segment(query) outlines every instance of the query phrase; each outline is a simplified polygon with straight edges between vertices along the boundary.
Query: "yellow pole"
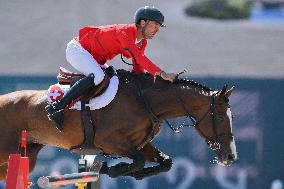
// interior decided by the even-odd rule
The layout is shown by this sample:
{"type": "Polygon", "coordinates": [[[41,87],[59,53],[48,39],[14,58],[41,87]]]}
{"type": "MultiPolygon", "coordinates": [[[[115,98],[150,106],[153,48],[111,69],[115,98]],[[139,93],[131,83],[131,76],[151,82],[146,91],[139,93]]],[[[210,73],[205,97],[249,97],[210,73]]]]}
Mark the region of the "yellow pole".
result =
{"type": "Polygon", "coordinates": [[[87,185],[87,183],[78,183],[75,185],[79,188],[77,189],[85,189],[85,188],[87,185]]]}

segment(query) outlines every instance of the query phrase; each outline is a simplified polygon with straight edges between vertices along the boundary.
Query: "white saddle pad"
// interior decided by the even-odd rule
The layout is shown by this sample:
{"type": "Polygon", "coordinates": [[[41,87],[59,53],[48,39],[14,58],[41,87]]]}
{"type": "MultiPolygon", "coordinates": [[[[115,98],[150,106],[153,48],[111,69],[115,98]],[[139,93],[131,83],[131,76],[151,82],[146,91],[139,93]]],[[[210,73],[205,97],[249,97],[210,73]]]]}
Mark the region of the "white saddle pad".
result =
{"type": "MultiPolygon", "coordinates": [[[[89,104],[86,104],[86,106],[89,106],[91,110],[99,109],[104,107],[108,105],[115,97],[118,90],[119,82],[119,80],[117,76],[113,76],[110,80],[109,86],[108,87],[104,93],[94,98],[89,101],[89,104]]],[[[48,102],[50,103],[54,101],[56,101],[62,98],[65,93],[70,90],[70,85],[61,85],[58,83],[49,87],[47,95],[48,97],[48,102]]],[[[81,109],[81,101],[77,101],[70,109],[82,110],[81,109]]]]}

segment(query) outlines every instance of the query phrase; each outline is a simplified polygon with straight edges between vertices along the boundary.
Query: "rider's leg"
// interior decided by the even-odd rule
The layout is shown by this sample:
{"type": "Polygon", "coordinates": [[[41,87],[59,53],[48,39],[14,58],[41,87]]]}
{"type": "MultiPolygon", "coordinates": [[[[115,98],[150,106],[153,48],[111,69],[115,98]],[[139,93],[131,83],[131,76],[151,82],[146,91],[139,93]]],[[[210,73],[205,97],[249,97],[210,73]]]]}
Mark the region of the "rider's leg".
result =
{"type": "Polygon", "coordinates": [[[47,110],[49,119],[54,120],[56,124],[56,128],[63,131],[62,122],[63,122],[62,115],[64,108],[74,100],[78,98],[81,94],[85,92],[92,87],[99,84],[104,78],[104,73],[100,67],[100,66],[92,56],[89,52],[82,48],[80,44],[74,39],[68,43],[66,50],[66,58],[71,65],[76,69],[81,72],[85,75],[89,75],[87,77],[83,78],[76,82],[64,96],[59,100],[61,101],[51,103],[46,109],[47,110]]]}
{"type": "Polygon", "coordinates": [[[63,130],[62,124],[63,122],[63,115],[62,117],[63,112],[67,105],[69,105],[72,101],[76,99],[83,93],[91,87],[94,86],[94,74],[90,74],[90,75],[81,79],[74,84],[67,93],[64,94],[64,95],[59,101],[51,103],[51,104],[46,107],[46,111],[48,112],[48,118],[51,120],[55,121],[56,127],[58,129],[61,131],[63,130]]]}
{"type": "Polygon", "coordinates": [[[87,76],[88,75],[92,73],[94,73],[95,76],[94,81],[95,85],[98,85],[104,78],[104,73],[101,67],[89,52],[83,48],[77,40],[73,39],[68,44],[66,50],[66,58],[69,63],[77,70],[87,76]]]}

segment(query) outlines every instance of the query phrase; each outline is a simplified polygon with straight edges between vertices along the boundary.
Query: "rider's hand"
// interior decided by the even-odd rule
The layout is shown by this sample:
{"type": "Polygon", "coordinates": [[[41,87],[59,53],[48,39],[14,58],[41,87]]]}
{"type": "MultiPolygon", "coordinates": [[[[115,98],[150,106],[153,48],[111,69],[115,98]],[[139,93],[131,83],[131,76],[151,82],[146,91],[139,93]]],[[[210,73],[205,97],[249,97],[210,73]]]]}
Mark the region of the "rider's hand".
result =
{"type": "Polygon", "coordinates": [[[159,76],[163,78],[162,79],[172,82],[176,79],[177,75],[178,74],[172,73],[167,73],[163,71],[160,71],[155,74],[159,76]]]}

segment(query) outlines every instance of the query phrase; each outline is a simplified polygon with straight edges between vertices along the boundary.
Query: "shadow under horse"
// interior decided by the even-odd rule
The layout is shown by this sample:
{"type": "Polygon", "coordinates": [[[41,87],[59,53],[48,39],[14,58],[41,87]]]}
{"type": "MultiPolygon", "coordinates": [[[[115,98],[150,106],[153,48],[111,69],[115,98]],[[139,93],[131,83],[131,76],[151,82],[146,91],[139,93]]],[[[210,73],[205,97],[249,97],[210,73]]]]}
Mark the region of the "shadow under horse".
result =
{"type": "MultiPolygon", "coordinates": [[[[188,116],[193,118],[196,122],[195,127],[200,136],[204,138],[210,149],[214,151],[220,164],[229,165],[237,159],[235,141],[232,132],[232,116],[229,104],[229,97],[233,88],[228,89],[226,86],[220,91],[210,89],[195,82],[182,79],[178,79],[173,83],[168,82],[156,77],[155,83],[153,77],[148,74],[137,75],[119,69],[117,74],[120,80],[119,89],[115,98],[108,106],[91,112],[92,116],[95,121],[96,132],[94,142],[95,150],[102,150],[104,154],[115,155],[132,159],[133,163],[126,163],[122,162],[109,168],[105,162],[99,173],[106,174],[112,177],[125,176],[131,176],[137,179],[141,179],[145,177],[168,171],[172,165],[172,159],[151,144],[153,138],[157,135],[161,128],[163,120],[183,116],[188,116]],[[151,167],[145,167],[145,162],[154,162],[158,165],[151,167]]],[[[5,94],[0,96],[0,131],[1,135],[0,140],[0,179],[4,179],[6,174],[8,158],[9,154],[18,152],[18,148],[20,145],[20,136],[22,130],[27,130],[28,135],[27,138],[28,146],[27,153],[30,159],[30,171],[34,168],[39,150],[44,146],[55,146],[69,150],[73,147],[82,143],[84,136],[81,125],[80,111],[76,110],[71,110],[65,111],[64,115],[63,132],[59,132],[55,127],[54,122],[48,120],[45,109],[47,102],[47,90],[24,90],[5,94]]]]}

